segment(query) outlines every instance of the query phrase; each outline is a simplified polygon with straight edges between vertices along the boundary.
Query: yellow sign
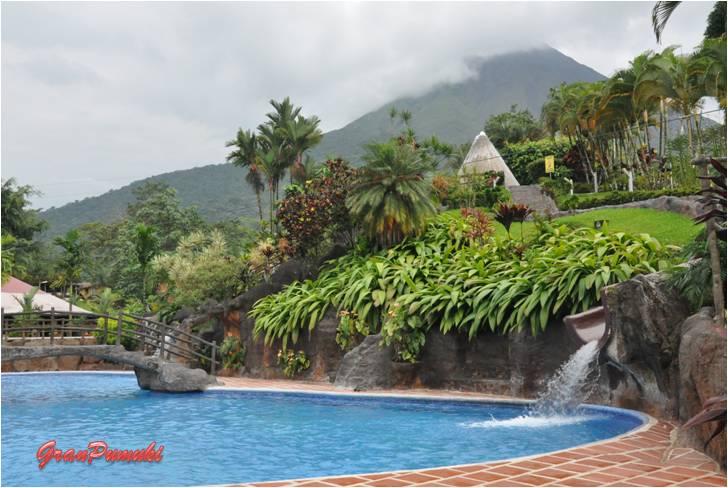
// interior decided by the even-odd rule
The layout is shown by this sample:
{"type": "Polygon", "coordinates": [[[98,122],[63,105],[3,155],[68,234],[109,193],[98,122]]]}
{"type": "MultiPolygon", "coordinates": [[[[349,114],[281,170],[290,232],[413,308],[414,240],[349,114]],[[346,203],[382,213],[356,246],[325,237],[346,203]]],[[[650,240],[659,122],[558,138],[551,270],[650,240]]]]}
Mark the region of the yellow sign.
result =
{"type": "Polygon", "coordinates": [[[545,156],[545,173],[549,174],[554,172],[555,159],[553,155],[549,156],[545,156]]]}

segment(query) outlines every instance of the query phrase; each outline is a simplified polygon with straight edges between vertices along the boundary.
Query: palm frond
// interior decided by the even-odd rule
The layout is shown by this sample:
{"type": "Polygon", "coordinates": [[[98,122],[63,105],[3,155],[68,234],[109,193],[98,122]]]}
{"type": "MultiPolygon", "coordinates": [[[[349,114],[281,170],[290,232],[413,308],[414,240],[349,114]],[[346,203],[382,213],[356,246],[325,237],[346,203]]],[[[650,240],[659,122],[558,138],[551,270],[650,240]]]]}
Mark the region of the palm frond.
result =
{"type": "Polygon", "coordinates": [[[669,19],[681,2],[679,1],[658,1],[653,8],[652,13],[652,26],[658,43],[660,43],[663,31],[669,19]]]}

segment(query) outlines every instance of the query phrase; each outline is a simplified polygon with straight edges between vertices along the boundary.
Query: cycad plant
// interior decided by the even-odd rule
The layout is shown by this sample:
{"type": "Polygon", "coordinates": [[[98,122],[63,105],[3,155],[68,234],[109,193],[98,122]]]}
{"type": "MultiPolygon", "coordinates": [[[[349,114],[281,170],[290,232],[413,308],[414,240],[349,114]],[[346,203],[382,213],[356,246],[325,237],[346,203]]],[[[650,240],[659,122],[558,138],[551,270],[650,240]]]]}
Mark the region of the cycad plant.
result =
{"type": "Polygon", "coordinates": [[[428,167],[420,156],[418,146],[397,140],[393,140],[385,143],[373,143],[368,145],[363,159],[366,163],[361,172],[347,200],[347,204],[355,221],[359,222],[365,234],[380,247],[388,247],[399,242],[408,236],[417,234],[424,229],[427,219],[436,212],[432,199],[430,185],[423,176],[428,167]]]}

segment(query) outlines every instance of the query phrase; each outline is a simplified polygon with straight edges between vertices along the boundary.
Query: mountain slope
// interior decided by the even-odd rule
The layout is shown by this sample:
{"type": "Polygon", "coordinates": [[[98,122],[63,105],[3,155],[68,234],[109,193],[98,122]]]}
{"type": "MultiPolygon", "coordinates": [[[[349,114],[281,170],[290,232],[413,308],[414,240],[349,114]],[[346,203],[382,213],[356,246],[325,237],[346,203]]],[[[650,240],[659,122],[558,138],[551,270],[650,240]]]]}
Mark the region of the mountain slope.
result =
{"type": "Polygon", "coordinates": [[[136,181],[124,187],[109,191],[101,195],[73,202],[57,208],[52,208],[42,212],[40,217],[48,221],[49,227],[43,235],[48,238],[61,234],[82,224],[95,221],[111,222],[124,216],[128,204],[134,201],[133,190],[147,182],[162,182],[176,188],[183,206],[196,206],[202,217],[211,222],[243,216],[258,217],[255,195],[244,180],[244,171],[229,164],[214,164],[167,173],[136,181]]]}
{"type": "MultiPolygon", "coordinates": [[[[390,107],[413,112],[413,127],[420,137],[436,135],[442,140],[452,143],[469,143],[482,128],[486,119],[491,115],[506,111],[514,104],[527,108],[537,117],[550,88],[564,82],[602,80],[602,75],[551,48],[544,48],[529,51],[512,53],[486,59],[470,60],[477,75],[460,83],[437,86],[422,96],[399,99],[361,117],[342,128],[328,133],[311,154],[319,160],[331,155],[340,155],[356,163],[362,152],[362,145],[372,140],[384,140],[401,129],[393,126],[389,116],[390,107]]],[[[146,181],[162,181],[177,189],[183,204],[197,206],[206,219],[213,221],[244,215],[253,217],[257,215],[255,196],[244,180],[244,171],[227,164],[217,164],[172,172],[137,181],[119,189],[42,212],[41,216],[50,223],[45,236],[52,237],[84,223],[94,221],[110,221],[123,216],[127,206],[133,199],[132,190],[146,181]]]]}
{"type": "Polygon", "coordinates": [[[507,111],[515,104],[528,109],[537,117],[551,87],[556,86],[563,82],[596,81],[605,77],[552,48],[542,48],[471,61],[471,65],[478,75],[457,84],[438,86],[420,97],[399,99],[363,116],[340,129],[327,133],[320,144],[312,151],[312,155],[320,159],[328,155],[343,154],[354,160],[362,153],[362,145],[372,140],[385,139],[395,131],[388,113],[391,107],[412,112],[412,127],[421,138],[436,135],[442,140],[452,143],[469,143],[482,129],[487,118],[492,115],[507,111]]]}

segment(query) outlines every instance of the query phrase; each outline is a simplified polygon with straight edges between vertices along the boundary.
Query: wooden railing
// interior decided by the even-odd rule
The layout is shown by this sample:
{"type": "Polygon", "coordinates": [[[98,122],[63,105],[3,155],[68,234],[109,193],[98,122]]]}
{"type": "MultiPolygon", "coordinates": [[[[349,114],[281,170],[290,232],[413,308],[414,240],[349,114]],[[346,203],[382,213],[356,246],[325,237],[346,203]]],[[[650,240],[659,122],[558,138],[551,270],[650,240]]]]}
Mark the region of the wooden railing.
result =
{"type": "Polygon", "coordinates": [[[98,343],[105,344],[111,342],[131,350],[158,351],[161,358],[173,356],[196,362],[203,366],[209,362],[210,372],[213,376],[219,364],[216,341],[207,341],[198,336],[161,322],[123,312],[113,315],[68,311],[57,311],[53,309],[49,311],[2,313],[1,333],[3,344],[16,339],[47,338],[52,346],[57,339],[94,336],[98,343]]]}

